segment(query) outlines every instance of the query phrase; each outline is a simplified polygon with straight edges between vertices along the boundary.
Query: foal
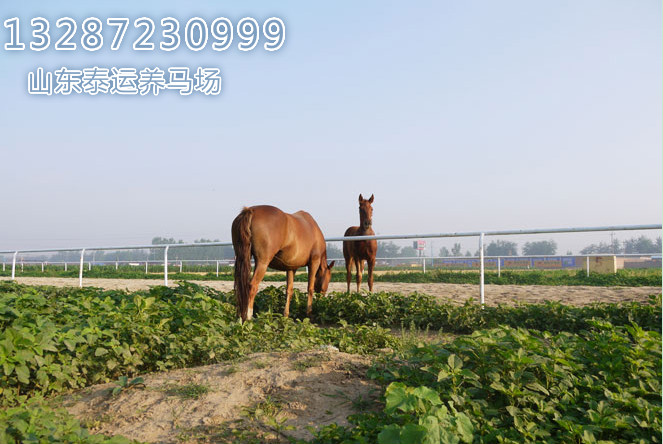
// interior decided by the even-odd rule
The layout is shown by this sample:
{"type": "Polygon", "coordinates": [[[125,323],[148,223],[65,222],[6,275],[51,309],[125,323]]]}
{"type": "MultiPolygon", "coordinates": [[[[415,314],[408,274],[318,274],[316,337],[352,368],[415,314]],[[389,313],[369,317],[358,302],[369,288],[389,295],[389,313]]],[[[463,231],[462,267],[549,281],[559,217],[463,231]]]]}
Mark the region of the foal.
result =
{"type": "MultiPolygon", "coordinates": [[[[347,292],[350,293],[350,287],[352,271],[352,265],[355,265],[357,276],[357,290],[359,293],[362,280],[362,276],[364,268],[364,261],[366,261],[368,266],[368,282],[369,292],[373,291],[373,271],[375,264],[377,249],[377,240],[360,240],[358,241],[343,241],[343,253],[346,265],[346,270],[347,292]]],[[[345,236],[356,236],[373,235],[375,234],[372,228],[372,214],[373,212],[372,205],[374,198],[373,194],[367,201],[360,193],[359,198],[359,204],[360,226],[353,226],[348,228],[345,233],[345,236]]]]}

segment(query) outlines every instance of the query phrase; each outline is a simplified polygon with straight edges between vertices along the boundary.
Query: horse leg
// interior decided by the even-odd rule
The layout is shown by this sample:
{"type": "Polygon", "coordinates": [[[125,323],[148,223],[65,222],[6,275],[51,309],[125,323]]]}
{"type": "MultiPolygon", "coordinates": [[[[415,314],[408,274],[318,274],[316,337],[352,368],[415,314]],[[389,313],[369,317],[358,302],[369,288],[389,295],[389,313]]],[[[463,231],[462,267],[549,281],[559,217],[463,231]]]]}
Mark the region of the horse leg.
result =
{"type": "Polygon", "coordinates": [[[260,262],[256,261],[255,269],[251,281],[251,285],[248,305],[247,316],[247,320],[252,319],[253,311],[254,299],[258,291],[258,287],[264,276],[267,270],[268,263],[260,262]]]}
{"type": "Polygon", "coordinates": [[[313,260],[309,263],[308,268],[308,290],[307,313],[307,317],[312,318],[312,302],[313,298],[314,290],[315,277],[319,267],[320,267],[320,260],[318,259],[317,261],[313,260]]]}
{"type": "Polygon", "coordinates": [[[373,272],[375,264],[375,258],[374,258],[367,260],[368,270],[368,280],[369,292],[371,292],[372,294],[373,286],[373,272]]]}
{"type": "Polygon", "coordinates": [[[357,292],[360,292],[360,287],[362,282],[363,268],[363,260],[356,260],[355,262],[356,266],[357,278],[357,292]]]}
{"type": "Polygon", "coordinates": [[[294,278],[295,270],[288,270],[287,273],[286,297],[286,302],[284,312],[284,317],[289,317],[289,307],[293,291],[294,278]]]}
{"type": "Polygon", "coordinates": [[[354,259],[350,258],[346,261],[346,273],[347,291],[348,295],[350,292],[351,278],[352,272],[353,260],[354,259]]]}

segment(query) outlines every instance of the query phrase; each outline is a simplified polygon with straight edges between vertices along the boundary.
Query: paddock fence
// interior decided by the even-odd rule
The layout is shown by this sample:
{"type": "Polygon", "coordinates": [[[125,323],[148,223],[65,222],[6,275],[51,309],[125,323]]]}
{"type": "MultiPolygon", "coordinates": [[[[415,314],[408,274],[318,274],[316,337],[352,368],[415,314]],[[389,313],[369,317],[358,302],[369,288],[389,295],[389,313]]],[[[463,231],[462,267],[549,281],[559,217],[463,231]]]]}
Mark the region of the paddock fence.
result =
{"type": "MultiPolygon", "coordinates": [[[[499,274],[506,260],[513,258],[505,256],[488,256],[484,254],[486,237],[495,237],[519,235],[554,234],[574,233],[661,230],[663,226],[659,224],[649,224],[645,225],[624,225],[560,228],[497,230],[419,234],[381,235],[341,237],[333,237],[325,238],[326,242],[335,242],[369,240],[395,240],[449,238],[478,238],[479,257],[414,257],[409,259],[422,261],[422,266],[425,273],[426,260],[461,260],[478,259],[478,265],[480,277],[479,291],[481,304],[485,304],[485,286],[484,282],[486,265],[489,260],[494,262],[499,274]]],[[[11,255],[11,279],[15,281],[16,275],[17,258],[19,254],[74,252],[79,252],[79,287],[83,286],[86,253],[101,251],[119,251],[142,250],[146,251],[163,250],[163,259],[158,262],[163,264],[164,280],[164,286],[169,284],[169,263],[168,254],[170,249],[232,246],[232,242],[209,242],[207,243],[186,243],[151,245],[62,248],[50,248],[7,250],[0,250],[0,255],[11,255]]],[[[562,258],[567,257],[584,258],[586,262],[585,266],[589,274],[591,257],[612,256],[647,256],[641,254],[629,255],[589,254],[591,255],[559,256],[521,256],[517,258],[542,258],[551,257],[562,258]]],[[[229,264],[233,261],[219,260],[204,260],[195,262],[213,262],[216,266],[216,271],[218,276],[220,266],[229,264]]],[[[121,261],[132,263],[144,263],[147,270],[151,261],[121,261]]],[[[94,261],[87,262],[89,272],[94,261]]],[[[179,264],[181,270],[185,261],[181,260],[179,264]]],[[[41,261],[42,271],[47,261],[41,261]]],[[[120,261],[114,261],[116,268],[119,267],[120,261]]],[[[380,260],[387,259],[406,259],[404,258],[380,258],[380,260]]],[[[65,269],[68,262],[64,261],[65,269]]],[[[185,262],[194,262],[190,260],[185,262]]]]}

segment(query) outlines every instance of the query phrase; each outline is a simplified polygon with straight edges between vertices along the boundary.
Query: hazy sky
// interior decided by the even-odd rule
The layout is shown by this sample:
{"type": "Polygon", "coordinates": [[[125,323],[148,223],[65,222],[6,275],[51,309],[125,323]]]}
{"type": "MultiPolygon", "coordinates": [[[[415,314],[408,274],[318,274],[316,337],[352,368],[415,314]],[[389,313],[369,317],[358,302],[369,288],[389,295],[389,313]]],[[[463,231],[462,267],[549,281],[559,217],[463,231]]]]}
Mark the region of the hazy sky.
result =
{"type": "MultiPolygon", "coordinates": [[[[21,18],[21,41],[31,42],[30,18],[42,16],[50,20],[53,42],[46,52],[3,50],[10,31],[0,27],[0,249],[149,243],[154,235],[191,241],[200,237],[230,240],[230,224],[243,205],[271,204],[291,213],[302,208],[313,214],[326,236],[337,236],[358,222],[357,196],[375,194],[374,229],[384,234],[623,224],[661,223],[662,207],[662,34],[660,1],[441,1],[417,2],[131,1],[68,2],[0,0],[0,19],[21,18]],[[151,17],[158,25],[152,41],[161,42],[159,20],[172,15],[183,25],[192,17],[239,19],[281,17],[286,25],[286,44],[278,51],[211,51],[191,52],[183,43],[176,52],[136,52],[129,48],[140,31],[130,27],[122,50],[108,51],[113,30],[104,28],[105,50],[91,53],[80,48],[72,52],[54,51],[54,42],[61,34],[54,22],[65,15],[75,18],[80,26],[86,17],[151,17]],[[219,67],[223,77],[223,93],[218,97],[163,95],[157,97],[79,96],[30,96],[26,90],[29,70],[96,67],[219,67]]],[[[559,241],[563,250],[610,238],[608,233],[559,241]]]]}

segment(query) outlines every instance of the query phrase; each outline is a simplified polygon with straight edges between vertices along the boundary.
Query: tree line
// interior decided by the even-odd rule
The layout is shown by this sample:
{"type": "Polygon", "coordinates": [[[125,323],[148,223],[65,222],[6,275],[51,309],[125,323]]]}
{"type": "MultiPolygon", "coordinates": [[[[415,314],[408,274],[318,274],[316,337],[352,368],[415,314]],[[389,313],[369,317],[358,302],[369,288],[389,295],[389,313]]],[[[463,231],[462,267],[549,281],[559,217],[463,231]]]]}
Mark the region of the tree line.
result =
{"type": "MultiPolygon", "coordinates": [[[[174,245],[169,248],[169,260],[234,260],[234,251],[232,246],[207,246],[179,248],[175,245],[186,243],[181,239],[157,236],[152,239],[151,245],[174,245]]],[[[661,253],[662,249],[661,236],[653,240],[643,235],[622,241],[615,239],[611,242],[601,242],[597,244],[591,244],[580,250],[580,255],[597,254],[652,254],[661,253]]],[[[485,254],[489,256],[517,256],[556,255],[558,247],[554,240],[549,240],[526,242],[520,249],[516,242],[495,239],[486,245],[485,254]]],[[[97,262],[163,260],[163,249],[92,251],[86,253],[86,261],[93,259],[97,262]]],[[[400,246],[391,241],[378,241],[377,258],[417,257],[419,252],[410,245],[400,246]]],[[[480,252],[467,250],[463,253],[461,243],[456,243],[449,249],[443,246],[438,252],[439,257],[478,257],[480,252]]],[[[49,256],[32,257],[33,260],[45,260],[55,262],[74,262],[80,259],[80,251],[58,252],[49,256]]],[[[344,258],[340,243],[327,243],[327,258],[344,258]]],[[[219,242],[219,240],[201,238],[193,241],[195,243],[219,242]]],[[[568,256],[572,253],[567,251],[568,256]]]]}

